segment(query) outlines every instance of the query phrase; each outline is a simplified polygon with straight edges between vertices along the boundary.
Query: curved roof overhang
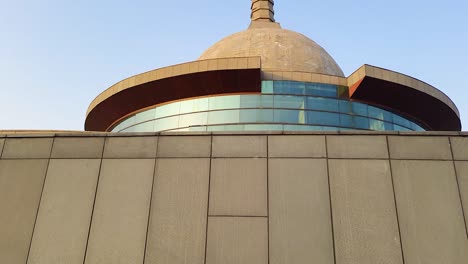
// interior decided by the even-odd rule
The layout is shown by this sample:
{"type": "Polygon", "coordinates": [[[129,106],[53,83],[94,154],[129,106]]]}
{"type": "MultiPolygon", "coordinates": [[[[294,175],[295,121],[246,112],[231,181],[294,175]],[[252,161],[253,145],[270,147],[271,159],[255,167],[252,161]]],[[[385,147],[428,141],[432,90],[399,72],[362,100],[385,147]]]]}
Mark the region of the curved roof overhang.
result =
{"type": "Polygon", "coordinates": [[[403,74],[368,65],[364,65],[347,78],[306,72],[288,72],[271,69],[261,69],[261,57],[248,57],[246,58],[230,58],[196,61],[155,70],[131,77],[116,84],[106,90],[93,100],[88,109],[85,125],[85,130],[92,131],[107,131],[117,122],[130,114],[155,105],[188,98],[223,94],[244,93],[261,93],[261,80],[283,80],[324,83],[349,87],[349,99],[359,101],[385,108],[416,120],[428,129],[438,131],[461,131],[461,124],[457,107],[444,93],[426,83],[403,74]]]}
{"type": "Polygon", "coordinates": [[[448,96],[428,84],[414,78],[399,73],[368,65],[364,65],[348,78],[349,94],[351,100],[357,100],[385,107],[398,112],[405,114],[414,118],[430,128],[430,130],[441,131],[461,131],[461,124],[458,109],[448,96]]]}
{"type": "Polygon", "coordinates": [[[163,103],[187,98],[220,94],[239,93],[261,93],[261,74],[259,57],[250,57],[248,58],[234,58],[209,60],[192,62],[159,69],[131,77],[116,84],[99,95],[89,106],[85,123],[85,131],[106,131],[116,122],[124,116],[144,108],[163,103]]]}

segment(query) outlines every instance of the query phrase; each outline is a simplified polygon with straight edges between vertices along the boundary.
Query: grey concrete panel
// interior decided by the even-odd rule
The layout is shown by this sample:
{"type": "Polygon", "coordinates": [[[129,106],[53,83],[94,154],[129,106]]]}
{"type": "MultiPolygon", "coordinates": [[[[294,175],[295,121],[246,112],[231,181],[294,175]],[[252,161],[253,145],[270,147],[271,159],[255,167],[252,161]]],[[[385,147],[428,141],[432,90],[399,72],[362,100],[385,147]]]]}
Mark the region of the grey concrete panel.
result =
{"type": "Polygon", "coordinates": [[[291,136],[287,136],[269,136],[268,142],[269,146],[268,149],[269,153],[269,157],[307,157],[322,158],[326,157],[325,136],[291,136]]]}
{"type": "Polygon", "coordinates": [[[107,137],[104,149],[104,158],[152,158],[156,157],[157,146],[157,142],[158,138],[154,136],[150,137],[107,137]]]}
{"type": "Polygon", "coordinates": [[[52,146],[53,138],[7,138],[5,142],[4,148],[2,156],[3,159],[17,159],[40,158],[44,158],[48,159],[50,157],[50,153],[52,146]]]}
{"type": "Polygon", "coordinates": [[[403,263],[393,189],[389,161],[385,160],[329,160],[330,178],[335,244],[336,263],[362,264],[387,263],[403,263]]]}
{"type": "Polygon", "coordinates": [[[210,215],[248,216],[267,216],[267,159],[245,158],[243,159],[212,159],[212,167],[210,189],[210,206],[209,211],[210,215]]]}
{"type": "Polygon", "coordinates": [[[100,165],[100,160],[81,160],[77,159],[71,160],[60,159],[50,161],[49,167],[37,219],[28,261],[29,264],[83,264],[89,228],[95,195],[97,181],[100,165]]]}
{"type": "Polygon", "coordinates": [[[267,136],[213,136],[213,146],[212,153],[213,157],[267,157],[267,136]]]}
{"type": "Polygon", "coordinates": [[[86,264],[143,263],[143,261],[151,193],[154,170],[154,160],[135,159],[131,160],[126,160],[117,159],[113,160],[103,160],[98,188],[88,244],[86,259],[86,264]]]}
{"type": "Polygon", "coordinates": [[[22,264],[26,263],[33,230],[42,190],[47,168],[48,160],[0,160],[0,263],[17,264],[22,264]]]}
{"type": "Polygon", "coordinates": [[[56,137],[53,146],[52,151],[51,158],[87,158],[85,159],[102,158],[103,148],[105,137],[56,137]]]}
{"type": "Polygon", "coordinates": [[[468,232],[468,161],[457,161],[459,162],[455,162],[458,179],[460,194],[462,200],[462,204],[464,209],[464,214],[466,227],[468,232]]]}
{"type": "Polygon", "coordinates": [[[416,159],[425,160],[423,159],[432,160],[451,160],[452,158],[450,146],[449,142],[448,137],[422,136],[388,136],[389,144],[390,155],[392,159],[416,159]]]}
{"type": "Polygon", "coordinates": [[[153,197],[145,263],[178,264],[203,264],[205,259],[205,247],[209,176],[209,159],[161,159],[157,162],[153,197]]]}
{"type": "Polygon", "coordinates": [[[158,149],[158,157],[210,157],[211,153],[211,136],[162,136],[159,138],[158,149]]]}
{"type": "Polygon", "coordinates": [[[452,161],[392,161],[396,197],[405,263],[423,263],[427,264],[454,263],[468,263],[468,246],[457,184],[452,161]]]}
{"type": "Polygon", "coordinates": [[[327,136],[328,158],[362,158],[383,159],[387,159],[388,157],[387,141],[385,136],[361,136],[356,135],[352,136],[327,136]]]}
{"type": "Polygon", "coordinates": [[[268,264],[268,229],[267,218],[259,217],[209,217],[206,264],[217,264],[221,263],[226,264],[268,264]]]}
{"type": "Polygon", "coordinates": [[[452,137],[451,139],[451,143],[453,154],[455,160],[468,160],[468,137],[452,137]]]}
{"type": "Polygon", "coordinates": [[[330,211],[330,202],[326,159],[270,159],[269,164],[269,181],[270,259],[271,264],[288,263],[292,264],[301,263],[319,263],[330,264],[334,263],[333,254],[333,238],[330,211]]]}

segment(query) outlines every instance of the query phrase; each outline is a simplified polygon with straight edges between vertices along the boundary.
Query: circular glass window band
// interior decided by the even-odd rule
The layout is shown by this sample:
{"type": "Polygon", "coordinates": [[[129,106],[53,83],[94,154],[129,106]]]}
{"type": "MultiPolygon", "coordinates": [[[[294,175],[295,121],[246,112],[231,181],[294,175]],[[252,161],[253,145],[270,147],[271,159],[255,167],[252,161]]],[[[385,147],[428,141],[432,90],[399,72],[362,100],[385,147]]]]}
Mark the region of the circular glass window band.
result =
{"type": "Polygon", "coordinates": [[[323,112],[298,109],[230,109],[179,115],[152,120],[145,122],[139,123],[121,130],[120,132],[140,132],[165,131],[188,127],[241,124],[253,123],[254,124],[309,125],[335,127],[347,129],[386,131],[396,130],[403,131],[414,131],[409,127],[404,127],[393,123],[366,117],[341,113],[323,112]]]}
{"type": "MultiPolygon", "coordinates": [[[[201,111],[211,112],[214,111],[234,109],[275,109],[300,110],[304,111],[309,110],[313,110],[319,112],[326,112],[346,114],[352,116],[356,116],[361,117],[374,119],[398,125],[411,131],[424,131],[424,129],[415,123],[393,113],[375,107],[360,103],[339,99],[335,99],[319,97],[290,95],[230,95],[205,98],[201,98],[171,103],[141,112],[127,118],[115,126],[112,131],[116,132],[126,130],[130,127],[147,121],[180,116],[181,121],[180,125],[190,125],[191,119],[183,116],[188,113],[192,114],[201,111]]],[[[358,126],[351,125],[350,128],[361,128],[373,130],[382,130],[382,126],[386,131],[388,126],[376,125],[370,125],[366,128],[358,122],[358,126]]],[[[168,129],[173,128],[174,119],[160,121],[162,128],[168,129]]],[[[286,115],[287,113],[278,114],[275,120],[267,117],[257,122],[280,122],[281,115],[286,115]]],[[[229,113],[219,114],[212,114],[218,116],[219,123],[225,118],[224,114],[231,115],[235,113],[229,113]]],[[[158,125],[151,131],[162,131],[158,125]]],[[[327,114],[324,114],[323,120],[328,121],[327,114]]],[[[198,120],[204,120],[203,116],[198,118],[198,120]]],[[[205,124],[215,124],[214,121],[205,124]]],[[[143,131],[149,131],[149,127],[143,131]]],[[[216,119],[214,117],[209,120],[216,119]]]]}

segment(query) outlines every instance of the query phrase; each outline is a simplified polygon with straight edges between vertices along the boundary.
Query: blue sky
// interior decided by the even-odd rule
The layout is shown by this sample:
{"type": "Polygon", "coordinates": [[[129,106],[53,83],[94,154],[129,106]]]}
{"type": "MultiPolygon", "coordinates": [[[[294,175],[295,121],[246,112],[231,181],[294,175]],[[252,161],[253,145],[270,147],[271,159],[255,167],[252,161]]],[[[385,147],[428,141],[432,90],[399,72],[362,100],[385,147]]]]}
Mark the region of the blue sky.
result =
{"type": "MultiPolygon", "coordinates": [[[[35,0],[0,0],[0,129],[49,129],[82,130],[87,106],[99,93],[120,80],[145,71],[179,63],[196,60],[204,50],[225,36],[246,29],[250,21],[250,1],[204,0],[193,1],[139,0],[129,1],[111,0],[35,0]]],[[[468,0],[429,1],[417,0],[401,0],[385,1],[375,0],[349,1],[275,0],[276,19],[285,28],[300,32],[314,40],[327,50],[336,60],[347,76],[365,63],[397,71],[420,79],[440,89],[454,101],[460,110],[464,130],[468,130],[468,0]]]]}

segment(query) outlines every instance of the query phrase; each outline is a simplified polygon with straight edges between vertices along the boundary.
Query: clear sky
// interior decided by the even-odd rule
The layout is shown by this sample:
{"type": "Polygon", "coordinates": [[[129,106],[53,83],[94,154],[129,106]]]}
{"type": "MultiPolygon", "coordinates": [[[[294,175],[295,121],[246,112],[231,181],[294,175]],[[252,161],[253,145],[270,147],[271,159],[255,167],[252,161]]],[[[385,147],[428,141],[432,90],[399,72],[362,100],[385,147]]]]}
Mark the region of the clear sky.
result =
{"type": "MultiPolygon", "coordinates": [[[[111,0],[0,0],[0,129],[49,129],[82,130],[87,106],[99,93],[120,80],[142,72],[174,64],[196,60],[204,50],[225,36],[246,29],[250,21],[250,0],[173,0],[135,0],[131,1],[111,0]]],[[[300,32],[314,40],[327,50],[335,59],[347,76],[364,64],[370,64],[403,73],[422,80],[440,89],[454,101],[460,110],[464,130],[468,130],[468,0],[427,1],[419,0],[363,0],[353,1],[321,0],[275,0],[276,19],[285,28],[300,32]]]]}

